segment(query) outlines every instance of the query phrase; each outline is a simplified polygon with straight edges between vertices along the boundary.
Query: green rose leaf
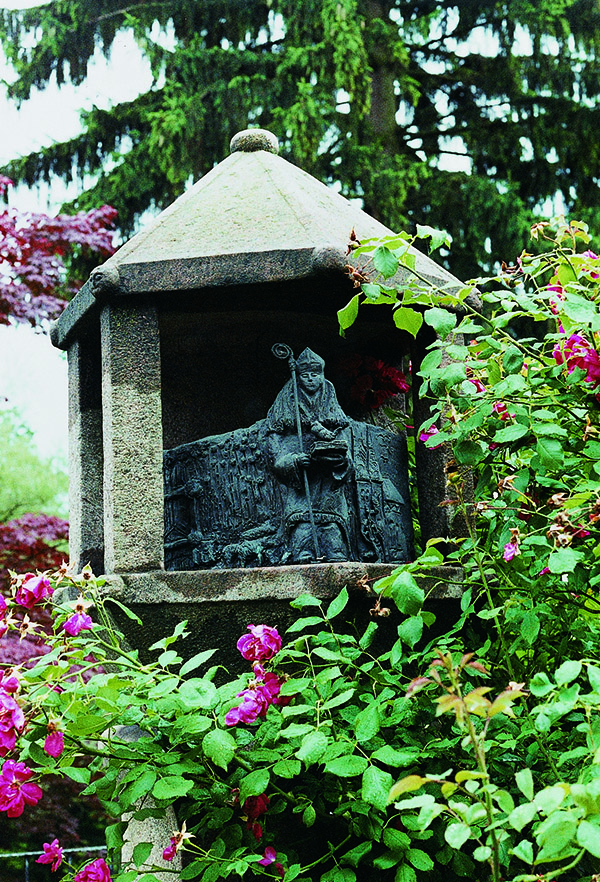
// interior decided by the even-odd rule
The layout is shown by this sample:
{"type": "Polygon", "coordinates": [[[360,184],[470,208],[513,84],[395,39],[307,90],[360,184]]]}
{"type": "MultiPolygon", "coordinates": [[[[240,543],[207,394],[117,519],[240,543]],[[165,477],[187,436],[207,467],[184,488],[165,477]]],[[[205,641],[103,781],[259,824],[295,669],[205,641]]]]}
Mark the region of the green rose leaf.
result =
{"type": "Polygon", "coordinates": [[[395,768],[405,768],[414,764],[421,755],[417,748],[413,749],[409,748],[397,750],[388,745],[384,745],[372,754],[373,759],[395,768]]]}
{"type": "Polygon", "coordinates": [[[559,441],[553,438],[545,437],[537,439],[536,451],[543,466],[557,469],[562,468],[564,461],[563,447],[559,441]]]}
{"type": "Polygon", "coordinates": [[[361,793],[363,801],[373,806],[383,812],[387,811],[388,797],[393,781],[392,775],[372,765],[371,765],[363,772],[361,793]]]}
{"type": "Polygon", "coordinates": [[[464,465],[475,465],[481,462],[487,454],[488,450],[482,442],[467,440],[463,440],[456,443],[453,448],[457,461],[464,465]]]}
{"type": "Polygon", "coordinates": [[[383,843],[391,850],[401,854],[407,851],[411,843],[410,837],[404,832],[391,827],[386,827],[383,833],[383,843]]]}
{"type": "Polygon", "coordinates": [[[581,822],[577,830],[577,842],[590,853],[596,857],[600,858],[600,826],[592,823],[584,819],[581,822]]]}
{"type": "Polygon", "coordinates": [[[447,310],[438,307],[434,307],[424,312],[424,321],[435,330],[439,337],[445,339],[456,326],[457,318],[455,314],[447,310]]]}
{"type": "Polygon", "coordinates": [[[194,781],[175,775],[161,778],[157,780],[152,789],[152,793],[155,798],[161,800],[167,799],[172,800],[184,796],[191,790],[194,785],[194,781]]]}
{"type": "Polygon", "coordinates": [[[188,660],[180,669],[180,676],[185,676],[192,671],[199,667],[211,658],[212,656],[217,650],[213,649],[209,649],[198,653],[188,660]]]}
{"type": "Polygon", "coordinates": [[[390,278],[397,272],[399,265],[398,259],[388,247],[384,245],[379,245],[375,250],[372,257],[374,268],[386,278],[390,278]]]}
{"type": "Polygon", "coordinates": [[[521,624],[521,634],[529,646],[532,646],[538,636],[540,629],[540,622],[539,618],[533,610],[527,610],[523,617],[521,624]]]}
{"type": "Polygon", "coordinates": [[[136,844],[133,850],[133,861],[138,868],[146,862],[152,850],[153,846],[153,842],[141,842],[136,844]]]}
{"type": "Polygon", "coordinates": [[[340,863],[344,864],[348,864],[353,867],[356,868],[361,859],[370,853],[373,844],[372,841],[366,841],[361,843],[340,857],[340,863]]]}
{"type": "Polygon", "coordinates": [[[551,572],[559,574],[567,573],[573,571],[578,563],[582,560],[582,553],[571,548],[560,548],[549,555],[548,562],[548,566],[551,572]]]}
{"type": "Polygon", "coordinates": [[[553,683],[550,680],[547,674],[543,672],[537,672],[530,682],[530,689],[532,694],[536,697],[540,698],[545,696],[551,692],[555,687],[553,683]]]}
{"type": "Polygon", "coordinates": [[[380,711],[377,704],[371,703],[356,716],[354,723],[354,732],[359,743],[370,741],[379,731],[381,723],[380,720],[380,711]]]}
{"type": "Polygon", "coordinates": [[[120,797],[120,803],[126,803],[127,806],[135,804],[143,796],[152,790],[157,778],[157,772],[152,768],[144,768],[136,777],[132,782],[127,785],[120,797]]]}
{"type": "Polygon", "coordinates": [[[379,285],[370,283],[362,283],[361,287],[364,294],[368,301],[374,302],[378,301],[381,295],[381,288],[379,285]]]}
{"type": "Polygon", "coordinates": [[[519,439],[529,434],[529,427],[519,423],[513,423],[497,431],[494,435],[494,443],[508,443],[519,439]]]}
{"type": "Polygon", "coordinates": [[[398,626],[398,637],[412,649],[419,641],[423,633],[423,620],[421,616],[412,616],[409,618],[404,620],[401,625],[398,626]]]}
{"type": "Polygon", "coordinates": [[[522,840],[512,849],[512,853],[518,858],[531,866],[534,860],[533,847],[532,843],[528,840],[522,840]]]}
{"type": "Polygon", "coordinates": [[[305,809],[302,815],[302,819],[303,823],[306,827],[311,827],[315,823],[316,817],[316,811],[312,805],[308,805],[305,809]]]}
{"type": "Polygon", "coordinates": [[[290,606],[296,609],[301,609],[306,606],[321,606],[321,600],[307,593],[305,593],[291,601],[290,606]]]}
{"type": "Polygon", "coordinates": [[[488,846],[479,846],[474,850],[473,855],[474,859],[480,862],[487,861],[491,857],[492,853],[492,849],[488,846]]]}
{"type": "Polygon", "coordinates": [[[446,829],[444,833],[444,837],[446,841],[451,848],[460,849],[465,842],[471,837],[471,827],[463,823],[451,823],[446,829]]]}
{"type": "Polygon", "coordinates": [[[323,703],[320,710],[329,710],[346,704],[353,696],[356,690],[354,688],[350,688],[334,696],[323,703]]]}
{"type": "Polygon", "coordinates": [[[415,870],[407,863],[402,863],[397,871],[394,878],[394,882],[417,882],[417,876],[415,870]]]}
{"type": "Polygon", "coordinates": [[[410,573],[404,571],[395,577],[390,590],[391,595],[400,612],[410,616],[413,616],[419,613],[423,604],[425,595],[423,589],[421,589],[414,578],[410,573]]]}
{"type": "Polygon", "coordinates": [[[515,779],[517,786],[522,794],[529,800],[533,800],[534,794],[534,789],[532,772],[529,768],[525,768],[515,773],[515,779]]]}
{"type": "Polygon", "coordinates": [[[205,735],[202,741],[202,747],[206,756],[222,769],[226,770],[235,753],[236,746],[236,741],[229,731],[218,729],[214,729],[205,735]]]}
{"type": "Polygon", "coordinates": [[[242,805],[249,796],[257,796],[263,794],[267,789],[270,779],[270,775],[268,769],[259,769],[252,772],[241,779],[239,787],[239,801],[242,805]]]}
{"type": "Polygon", "coordinates": [[[582,666],[580,661],[568,660],[563,662],[555,672],[555,680],[558,685],[564,685],[571,682],[577,678],[581,672],[582,666]]]}
{"type": "Polygon", "coordinates": [[[417,233],[417,237],[423,239],[430,238],[430,253],[442,246],[450,247],[452,240],[447,231],[435,229],[429,225],[424,225],[416,224],[417,233]]]}
{"type": "Polygon", "coordinates": [[[323,730],[318,729],[310,732],[303,737],[301,745],[295,754],[298,759],[305,763],[307,767],[318,761],[325,751],[329,743],[329,739],[323,730]]]}
{"type": "Polygon", "coordinates": [[[594,692],[600,693],[600,668],[591,664],[587,664],[587,672],[589,681],[591,687],[594,692]]]}
{"type": "Polygon", "coordinates": [[[517,347],[511,347],[505,351],[503,358],[503,366],[506,373],[511,374],[519,373],[523,366],[524,360],[522,352],[517,347]]]}
{"type": "Polygon", "coordinates": [[[325,771],[337,776],[338,777],[352,777],[362,775],[368,765],[366,758],[353,755],[348,755],[335,758],[326,763],[325,767],[325,771]]]}
{"type": "Polygon", "coordinates": [[[577,816],[574,812],[560,811],[553,811],[540,825],[534,834],[540,850],[537,860],[541,862],[553,859],[566,851],[569,855],[573,851],[574,841],[578,832],[577,816]]]}
{"type": "Polygon", "coordinates": [[[406,858],[412,866],[419,871],[429,873],[434,867],[434,863],[430,856],[427,853],[420,849],[410,848],[406,854],[406,858]]]}
{"type": "Polygon", "coordinates": [[[326,611],[326,618],[330,620],[341,613],[344,610],[349,600],[348,590],[344,587],[340,592],[337,597],[332,600],[326,611]]]}
{"type": "Polygon", "coordinates": [[[275,775],[288,779],[291,779],[300,774],[302,768],[299,760],[287,759],[275,763],[272,770],[275,775]]]}
{"type": "Polygon", "coordinates": [[[508,816],[508,821],[511,826],[519,832],[536,817],[537,813],[536,805],[532,802],[531,802],[518,805],[508,816]]]}
{"type": "Polygon", "coordinates": [[[397,328],[406,331],[415,338],[423,323],[423,315],[419,312],[410,308],[404,307],[400,307],[394,310],[393,315],[394,322],[397,328]]]}
{"type": "Polygon", "coordinates": [[[353,325],[358,315],[360,299],[360,295],[358,294],[352,298],[348,304],[337,312],[338,321],[340,330],[340,336],[345,336],[344,332],[353,325]]]}
{"type": "Polygon", "coordinates": [[[211,681],[198,678],[193,678],[185,681],[180,687],[178,695],[183,701],[186,707],[197,708],[211,709],[215,707],[218,701],[218,695],[216,687],[211,681]]]}

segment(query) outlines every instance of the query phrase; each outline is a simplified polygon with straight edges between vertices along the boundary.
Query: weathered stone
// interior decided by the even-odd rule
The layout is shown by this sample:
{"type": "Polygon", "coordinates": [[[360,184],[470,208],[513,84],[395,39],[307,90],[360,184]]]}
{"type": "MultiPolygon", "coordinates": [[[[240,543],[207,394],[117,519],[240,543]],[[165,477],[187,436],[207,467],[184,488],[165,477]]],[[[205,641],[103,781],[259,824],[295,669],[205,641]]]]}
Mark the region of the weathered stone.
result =
{"type": "Polygon", "coordinates": [[[231,154],[238,151],[245,152],[251,152],[259,150],[265,150],[272,153],[277,154],[279,150],[279,146],[278,139],[271,132],[261,129],[246,129],[233,136],[230,143],[230,148],[231,154]]]}
{"type": "Polygon", "coordinates": [[[163,537],[162,436],[160,394],[160,361],[157,316],[153,307],[140,307],[108,305],[103,310],[101,318],[103,380],[102,385],[104,452],[104,523],[106,572],[141,571],[161,567],[163,559],[163,537]]]}
{"type": "MultiPolygon", "coordinates": [[[[132,609],[145,622],[142,628],[115,610],[115,616],[131,644],[145,651],[156,641],[172,633],[178,621],[187,620],[189,636],[177,645],[178,652],[187,659],[203,649],[214,648],[219,650],[208,664],[223,664],[233,671],[247,671],[247,666],[235,648],[237,640],[250,623],[262,622],[280,628],[282,634],[299,613],[290,606],[290,602],[304,593],[309,593],[322,600],[325,606],[346,586],[351,598],[348,615],[363,631],[370,619],[369,609],[374,605],[376,595],[368,593],[364,585],[391,574],[394,565],[379,563],[343,562],[260,568],[187,572],[158,570],[141,573],[123,573],[108,577],[104,592],[132,609]]],[[[440,620],[444,628],[452,615],[457,615],[462,591],[463,571],[457,567],[440,567],[430,569],[427,577],[418,581],[426,593],[428,607],[441,613],[440,620]]],[[[401,619],[396,611],[388,618],[379,620],[382,643],[388,650],[397,637],[397,626],[401,619]]]]}

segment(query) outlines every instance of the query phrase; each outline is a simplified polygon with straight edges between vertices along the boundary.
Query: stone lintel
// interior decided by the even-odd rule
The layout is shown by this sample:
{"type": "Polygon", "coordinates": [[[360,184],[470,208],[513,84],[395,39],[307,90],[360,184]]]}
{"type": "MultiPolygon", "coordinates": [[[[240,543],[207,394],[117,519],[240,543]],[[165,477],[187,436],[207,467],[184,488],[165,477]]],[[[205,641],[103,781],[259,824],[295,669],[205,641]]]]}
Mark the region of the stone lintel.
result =
{"type": "Polygon", "coordinates": [[[261,251],[161,260],[139,263],[124,263],[118,266],[118,285],[100,287],[94,284],[94,273],[52,326],[51,341],[56,348],[66,349],[92,319],[97,321],[101,306],[109,300],[116,301],[123,297],[152,294],[169,296],[169,303],[179,292],[251,284],[275,283],[320,276],[332,272],[343,275],[346,260],[343,248],[332,245],[316,248],[304,248],[285,251],[261,251]]]}
{"type": "MultiPolygon", "coordinates": [[[[290,601],[304,593],[309,593],[321,599],[330,599],[345,586],[355,594],[367,595],[359,580],[375,580],[389,575],[399,565],[387,563],[342,562],[245,569],[223,569],[219,570],[127,572],[106,576],[105,593],[125,603],[160,604],[178,603],[197,604],[221,602],[248,602],[271,600],[290,601]]],[[[427,576],[417,579],[428,599],[460,599],[463,591],[463,570],[459,567],[443,566],[429,569],[427,576]]]]}

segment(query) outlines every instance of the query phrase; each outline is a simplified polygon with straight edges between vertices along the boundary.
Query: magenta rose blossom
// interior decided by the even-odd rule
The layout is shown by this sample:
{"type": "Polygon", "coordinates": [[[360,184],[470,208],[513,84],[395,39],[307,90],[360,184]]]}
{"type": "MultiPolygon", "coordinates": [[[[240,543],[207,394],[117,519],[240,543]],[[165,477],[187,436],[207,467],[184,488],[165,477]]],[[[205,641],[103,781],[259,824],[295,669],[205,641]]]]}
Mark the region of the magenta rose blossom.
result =
{"type": "Polygon", "coordinates": [[[162,855],[165,861],[172,861],[176,855],[177,849],[177,840],[175,836],[173,836],[170,841],[170,845],[165,848],[162,855]]]}
{"type": "Polygon", "coordinates": [[[586,372],[585,381],[597,385],[600,381],[600,356],[597,351],[586,338],[578,334],[571,334],[563,344],[556,344],[552,354],[557,364],[566,363],[568,372],[571,373],[576,366],[586,372]]]}
{"type": "Polygon", "coordinates": [[[64,749],[64,736],[62,732],[56,731],[52,731],[47,736],[44,743],[44,751],[51,757],[56,758],[60,756],[64,749]]]}
{"type": "Polygon", "coordinates": [[[520,550],[519,546],[516,541],[512,541],[505,544],[503,553],[503,557],[505,561],[510,561],[516,556],[520,555],[520,550]]]}
{"type": "Polygon", "coordinates": [[[9,693],[16,693],[19,689],[19,681],[17,675],[8,671],[4,671],[0,670],[0,692],[9,693]]]}
{"type": "Polygon", "coordinates": [[[66,620],[63,626],[64,630],[71,636],[75,637],[83,630],[88,630],[93,628],[93,622],[90,616],[84,612],[77,612],[66,620]]]}
{"type": "Polygon", "coordinates": [[[55,873],[62,861],[63,853],[63,849],[59,845],[58,839],[54,839],[51,844],[45,843],[43,844],[44,854],[37,858],[36,863],[45,864],[51,864],[51,871],[55,873]]]}
{"type": "Polygon", "coordinates": [[[23,711],[15,699],[9,694],[0,689],[0,758],[5,756],[15,748],[17,736],[22,732],[25,722],[23,711]]]}
{"type": "Polygon", "coordinates": [[[0,596],[0,619],[2,619],[6,617],[7,609],[7,604],[5,599],[3,595],[1,593],[0,596]]]}
{"type": "Polygon", "coordinates": [[[26,575],[17,590],[15,599],[17,603],[29,609],[51,596],[54,590],[46,576],[41,575],[37,576],[31,573],[26,575]]]}
{"type": "MultiPolygon", "coordinates": [[[[434,424],[427,429],[420,432],[419,436],[419,440],[423,442],[427,442],[431,438],[440,433],[438,429],[434,424]]],[[[435,449],[442,445],[440,444],[436,445],[430,445],[429,449],[435,449]]]]}
{"type": "Polygon", "coordinates": [[[265,625],[256,626],[251,624],[248,627],[250,634],[243,635],[237,642],[237,648],[245,659],[251,661],[261,661],[271,659],[281,648],[281,639],[276,629],[265,625]]]}
{"type": "Polygon", "coordinates": [[[264,852],[264,855],[262,859],[258,861],[258,864],[264,866],[268,866],[274,863],[275,868],[281,877],[282,879],[286,873],[282,865],[276,861],[277,852],[274,847],[268,845],[264,852]]]}
{"type": "Polygon", "coordinates": [[[99,858],[79,871],[74,878],[73,882],[112,882],[112,878],[108,867],[104,859],[99,858]]]}
{"type": "Polygon", "coordinates": [[[247,724],[255,722],[260,717],[266,715],[268,707],[272,702],[269,698],[268,692],[258,688],[249,688],[237,694],[243,699],[241,706],[232,709],[226,714],[225,721],[228,726],[236,725],[240,722],[247,724]]]}
{"type": "MultiPolygon", "coordinates": [[[[41,788],[30,780],[33,776],[33,772],[21,762],[16,762],[12,760],[6,760],[3,765],[0,775],[0,811],[6,811],[8,817],[19,817],[23,812],[26,805],[35,805],[43,796],[41,788]]],[[[92,878],[89,882],[96,882],[92,878]]]]}

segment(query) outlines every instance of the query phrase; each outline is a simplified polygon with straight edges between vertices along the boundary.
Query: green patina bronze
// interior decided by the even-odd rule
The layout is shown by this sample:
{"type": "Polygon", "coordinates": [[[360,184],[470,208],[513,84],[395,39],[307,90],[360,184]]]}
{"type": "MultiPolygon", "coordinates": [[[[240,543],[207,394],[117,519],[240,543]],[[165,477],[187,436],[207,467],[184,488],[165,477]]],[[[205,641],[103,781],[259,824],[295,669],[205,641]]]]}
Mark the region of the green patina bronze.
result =
{"type": "Polygon", "coordinates": [[[289,359],[293,374],[277,396],[266,417],[249,427],[206,438],[165,451],[165,568],[179,570],[210,568],[253,567],[338,561],[401,562],[410,559],[412,552],[412,527],[408,493],[408,470],[405,438],[384,428],[351,419],[341,410],[333,384],[324,377],[324,361],[308,347],[295,362],[288,347],[273,347],[289,359]]]}

